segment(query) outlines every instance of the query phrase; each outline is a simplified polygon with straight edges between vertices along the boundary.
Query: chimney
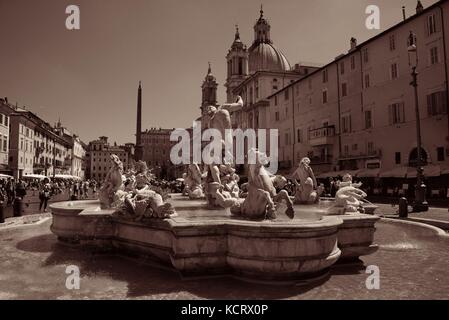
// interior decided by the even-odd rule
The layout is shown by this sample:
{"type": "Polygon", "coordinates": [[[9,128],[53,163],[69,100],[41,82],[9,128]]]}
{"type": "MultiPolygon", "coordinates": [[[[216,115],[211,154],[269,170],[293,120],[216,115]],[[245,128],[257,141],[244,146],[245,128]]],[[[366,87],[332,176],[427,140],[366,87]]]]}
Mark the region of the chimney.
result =
{"type": "Polygon", "coordinates": [[[350,51],[352,51],[356,49],[357,45],[357,39],[353,37],[350,40],[350,51]]]}
{"type": "Polygon", "coordinates": [[[8,103],[8,98],[6,96],[4,99],[6,103],[7,105],[8,103]]]}
{"type": "Polygon", "coordinates": [[[406,18],[405,6],[402,6],[403,19],[405,22],[406,18]]]}
{"type": "Polygon", "coordinates": [[[424,9],[424,8],[420,0],[417,1],[416,12],[417,14],[421,13],[424,9]]]}

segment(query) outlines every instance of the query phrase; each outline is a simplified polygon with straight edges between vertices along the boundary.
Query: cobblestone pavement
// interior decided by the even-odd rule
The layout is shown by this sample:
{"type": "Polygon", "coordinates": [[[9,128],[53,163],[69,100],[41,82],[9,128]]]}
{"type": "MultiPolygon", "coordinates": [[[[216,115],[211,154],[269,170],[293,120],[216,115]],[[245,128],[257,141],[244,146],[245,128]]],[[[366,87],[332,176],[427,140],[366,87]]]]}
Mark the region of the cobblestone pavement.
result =
{"type": "Polygon", "coordinates": [[[49,229],[51,220],[38,225],[0,230],[0,299],[449,299],[449,269],[447,265],[449,258],[449,239],[435,236],[426,237],[397,223],[393,224],[380,221],[377,225],[375,240],[380,246],[379,252],[363,258],[364,268],[357,267],[339,266],[332,269],[329,277],[318,284],[307,287],[291,285],[275,286],[248,283],[232,278],[218,278],[187,280],[181,280],[177,273],[148,265],[143,261],[99,253],[83,251],[59,243],[49,229]],[[65,284],[67,275],[65,271],[68,265],[78,265],[81,273],[81,288],[77,290],[67,290],[65,284]],[[364,271],[367,265],[377,265],[380,269],[380,290],[367,290],[365,283],[368,276],[364,271]]]}

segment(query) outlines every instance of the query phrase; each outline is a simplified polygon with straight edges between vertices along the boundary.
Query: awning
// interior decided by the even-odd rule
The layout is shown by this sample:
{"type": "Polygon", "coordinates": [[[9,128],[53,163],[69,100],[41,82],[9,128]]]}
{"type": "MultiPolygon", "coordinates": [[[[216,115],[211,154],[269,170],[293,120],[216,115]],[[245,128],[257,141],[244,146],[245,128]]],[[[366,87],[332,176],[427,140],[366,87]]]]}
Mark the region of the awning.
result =
{"type": "MultiPolygon", "coordinates": [[[[437,177],[441,175],[442,173],[442,167],[439,165],[428,165],[423,167],[423,175],[426,177],[437,177]]],[[[416,168],[412,168],[413,170],[409,173],[407,175],[408,178],[415,178],[417,177],[417,173],[416,168]]]]}
{"type": "Polygon", "coordinates": [[[358,176],[357,175],[360,170],[343,170],[339,171],[334,171],[323,173],[320,174],[315,177],[319,179],[331,178],[342,177],[346,174],[349,174],[354,177],[354,176],[358,176]]]}
{"type": "Polygon", "coordinates": [[[9,179],[14,177],[9,175],[4,174],[0,174],[0,179],[9,179]]]}
{"type": "Polygon", "coordinates": [[[445,164],[441,165],[441,175],[449,174],[449,166],[448,164],[445,164]]]}
{"type": "Polygon", "coordinates": [[[398,167],[388,170],[380,172],[379,177],[386,178],[405,178],[408,174],[413,168],[405,166],[401,166],[403,167],[398,167]]]}
{"type": "Polygon", "coordinates": [[[362,169],[357,172],[357,177],[360,178],[373,178],[378,177],[380,172],[380,168],[374,168],[372,169],[362,169]]]}
{"type": "Polygon", "coordinates": [[[27,174],[22,176],[22,179],[28,179],[26,178],[35,179],[42,179],[40,180],[47,178],[49,178],[44,175],[36,174],[27,174]]]}

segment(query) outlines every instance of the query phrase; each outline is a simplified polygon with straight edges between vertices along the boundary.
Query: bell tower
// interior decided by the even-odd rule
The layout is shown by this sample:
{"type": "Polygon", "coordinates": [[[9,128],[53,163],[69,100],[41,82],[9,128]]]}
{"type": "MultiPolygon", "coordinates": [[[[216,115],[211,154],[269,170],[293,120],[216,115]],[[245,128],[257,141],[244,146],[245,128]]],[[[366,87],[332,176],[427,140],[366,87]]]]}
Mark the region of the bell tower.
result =
{"type": "Polygon", "coordinates": [[[238,26],[236,24],[236,29],[234,41],[231,46],[226,57],[227,63],[227,79],[225,84],[227,96],[227,102],[234,102],[237,97],[233,94],[233,90],[247,78],[248,74],[248,51],[246,45],[241,42],[238,26]]]}
{"type": "Polygon", "coordinates": [[[201,113],[204,114],[205,110],[206,107],[211,105],[216,106],[217,104],[217,90],[218,84],[215,77],[212,74],[211,69],[211,65],[209,62],[208,72],[202,85],[202,94],[201,113]]]}

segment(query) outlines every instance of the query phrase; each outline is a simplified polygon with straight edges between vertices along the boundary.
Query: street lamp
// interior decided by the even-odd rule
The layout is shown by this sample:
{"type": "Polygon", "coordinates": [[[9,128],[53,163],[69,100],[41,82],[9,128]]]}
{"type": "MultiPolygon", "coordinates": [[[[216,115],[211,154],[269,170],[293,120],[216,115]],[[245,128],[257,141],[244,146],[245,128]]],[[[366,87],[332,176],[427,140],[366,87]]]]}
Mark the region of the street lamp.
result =
{"type": "Polygon", "coordinates": [[[414,87],[415,105],[416,122],[417,144],[417,183],[415,191],[415,200],[413,204],[413,212],[421,212],[428,211],[428,204],[426,200],[426,187],[423,181],[422,154],[421,129],[420,122],[420,118],[418,94],[418,87],[417,78],[418,74],[417,70],[418,64],[418,60],[417,39],[415,34],[411,30],[410,32],[408,40],[408,53],[409,65],[411,68],[412,82],[409,84],[414,87]]]}

